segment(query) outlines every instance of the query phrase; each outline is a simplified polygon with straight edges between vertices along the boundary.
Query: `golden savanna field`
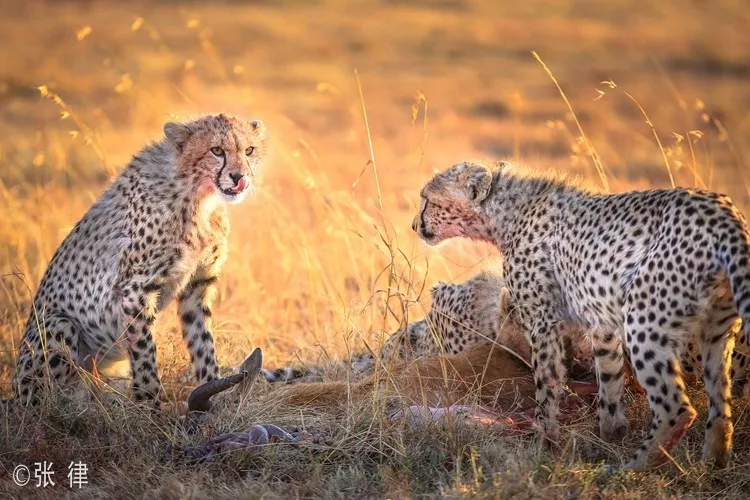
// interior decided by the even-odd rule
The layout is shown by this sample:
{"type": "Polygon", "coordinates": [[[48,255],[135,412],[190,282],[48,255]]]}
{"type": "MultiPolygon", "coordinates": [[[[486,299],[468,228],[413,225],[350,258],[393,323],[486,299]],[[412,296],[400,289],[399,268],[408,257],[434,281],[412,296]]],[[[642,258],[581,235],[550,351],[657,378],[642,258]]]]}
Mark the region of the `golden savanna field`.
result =
{"type": "MultiPolygon", "coordinates": [[[[214,309],[214,333],[220,365],[235,366],[255,347],[262,347],[266,367],[340,360],[367,344],[374,348],[406,318],[421,318],[429,304],[428,288],[438,281],[462,281],[499,256],[493,247],[455,240],[436,249],[424,246],[409,227],[419,205],[419,188],[434,173],[464,159],[505,159],[577,173],[610,192],[672,186],[701,186],[729,194],[747,216],[750,210],[750,8],[741,0],[645,2],[426,0],[304,0],[199,2],[1,1],[0,8],[0,393],[8,397],[16,352],[38,282],[58,244],[134,153],[161,135],[164,122],[223,111],[267,123],[270,155],[257,196],[231,208],[230,252],[214,309]]],[[[670,464],[653,473],[596,479],[602,464],[626,462],[647,423],[648,407],[633,395],[630,436],[623,445],[603,444],[596,436],[593,412],[567,435],[562,456],[541,454],[530,439],[509,438],[475,430],[394,430],[366,412],[354,412],[341,424],[327,423],[324,416],[278,415],[273,408],[253,406],[219,420],[206,433],[240,429],[247,423],[321,421],[331,436],[323,450],[277,447],[203,464],[164,460],[164,447],[184,439],[200,442],[202,435],[182,436],[174,426],[131,409],[96,406],[42,407],[43,418],[0,416],[0,496],[136,498],[353,497],[469,496],[514,498],[744,497],[750,485],[750,420],[747,401],[736,401],[735,457],[726,471],[712,472],[699,462],[706,411],[700,390],[694,397],[700,416],[670,464]],[[14,465],[43,460],[59,463],[56,488],[17,487],[10,479],[14,465]],[[67,462],[79,459],[89,462],[89,484],[79,491],[66,487],[67,462]]],[[[184,398],[189,363],[174,305],[159,317],[155,327],[160,372],[172,401],[184,398]]]]}

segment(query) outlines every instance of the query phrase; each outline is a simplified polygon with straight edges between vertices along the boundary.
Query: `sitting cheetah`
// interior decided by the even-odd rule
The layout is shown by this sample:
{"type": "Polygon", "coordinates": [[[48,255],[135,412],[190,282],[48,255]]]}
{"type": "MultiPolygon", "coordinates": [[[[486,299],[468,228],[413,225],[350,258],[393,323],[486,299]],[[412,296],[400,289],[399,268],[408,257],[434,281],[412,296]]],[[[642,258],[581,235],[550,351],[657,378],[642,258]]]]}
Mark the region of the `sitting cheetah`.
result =
{"type": "Polygon", "coordinates": [[[435,175],[422,189],[419,213],[412,224],[421,239],[432,246],[452,237],[462,236],[494,243],[504,256],[505,276],[515,313],[525,328],[531,344],[541,434],[552,440],[557,439],[556,421],[564,376],[559,331],[566,322],[578,322],[591,330],[599,388],[600,434],[611,439],[628,424],[620,404],[623,382],[623,344],[627,347],[638,379],[647,392],[653,418],[649,434],[625,468],[641,471],[664,462],[670,449],[680,440],[697,415],[686,395],[679,361],[687,343],[693,339],[699,347],[704,361],[703,378],[710,402],[703,456],[720,467],[730,460],[732,431],[729,383],[729,364],[737,324],[742,317],[746,336],[750,331],[750,233],[744,218],[727,196],[695,189],[657,190],[610,195],[596,194],[559,179],[537,177],[505,162],[493,169],[482,164],[466,162],[435,175]]]}
{"type": "MultiPolygon", "coordinates": [[[[461,283],[455,284],[439,282],[431,290],[432,305],[425,318],[408,324],[406,328],[393,333],[387,338],[380,351],[380,361],[387,364],[395,360],[416,359],[439,355],[456,355],[475,345],[487,345],[496,341],[506,347],[510,347],[525,359],[529,358],[529,346],[518,334],[518,329],[501,329],[502,325],[509,319],[505,298],[507,293],[500,268],[489,268],[461,283]]],[[[322,380],[325,367],[319,367],[303,370],[288,367],[272,370],[262,369],[263,377],[270,382],[307,381],[322,380]]],[[[593,360],[590,343],[580,341],[580,335],[570,335],[565,337],[570,355],[578,367],[592,366],[593,360]]],[[[375,368],[376,357],[371,351],[353,356],[349,361],[339,364],[338,368],[349,368],[354,375],[369,373],[375,368]]]]}
{"type": "Polygon", "coordinates": [[[157,372],[156,351],[151,330],[155,317],[176,295],[183,333],[199,384],[217,377],[218,371],[211,331],[211,306],[219,273],[226,256],[226,244],[229,228],[225,205],[241,201],[253,188],[265,152],[264,125],[259,121],[250,122],[218,114],[186,123],[168,123],[163,127],[166,138],[138,152],[114,183],[84,215],[54,254],[38,288],[19,352],[13,392],[24,402],[31,402],[50,380],[65,384],[86,355],[102,355],[124,344],[130,356],[133,393],[136,401],[150,400],[158,407],[161,385],[157,372]]]}

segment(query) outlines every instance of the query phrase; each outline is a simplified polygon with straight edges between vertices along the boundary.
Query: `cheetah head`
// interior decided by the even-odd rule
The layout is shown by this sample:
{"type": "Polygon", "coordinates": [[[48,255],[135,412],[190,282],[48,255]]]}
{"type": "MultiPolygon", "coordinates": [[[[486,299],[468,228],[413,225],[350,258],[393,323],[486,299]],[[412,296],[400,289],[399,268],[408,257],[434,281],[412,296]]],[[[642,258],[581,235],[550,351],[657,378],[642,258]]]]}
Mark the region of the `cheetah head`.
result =
{"type": "Polygon", "coordinates": [[[413,219],[412,228],[424,242],[430,245],[436,245],[448,239],[459,236],[481,239],[487,239],[487,220],[480,210],[481,203],[489,196],[493,180],[493,171],[487,166],[481,163],[463,162],[435,175],[424,187],[420,194],[421,200],[419,214],[413,219]]]}
{"type": "Polygon", "coordinates": [[[427,320],[422,320],[410,323],[388,337],[381,349],[382,357],[387,360],[396,359],[407,359],[414,356],[424,354],[417,351],[421,342],[429,333],[429,326],[427,320]]]}
{"type": "Polygon", "coordinates": [[[228,202],[238,202],[255,189],[256,178],[266,150],[265,137],[265,125],[260,121],[249,121],[221,114],[206,116],[188,123],[165,123],[164,132],[168,142],[174,146],[177,156],[177,167],[181,176],[191,179],[194,188],[201,197],[216,193],[228,202]]]}

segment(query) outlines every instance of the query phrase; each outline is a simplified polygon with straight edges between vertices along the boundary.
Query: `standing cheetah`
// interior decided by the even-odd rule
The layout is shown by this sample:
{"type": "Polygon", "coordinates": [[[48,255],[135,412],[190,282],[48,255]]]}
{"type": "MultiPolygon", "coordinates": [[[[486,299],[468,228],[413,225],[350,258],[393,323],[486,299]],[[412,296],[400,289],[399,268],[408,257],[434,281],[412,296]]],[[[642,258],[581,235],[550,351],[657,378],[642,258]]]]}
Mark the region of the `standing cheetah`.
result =
{"type": "Polygon", "coordinates": [[[217,377],[218,370],[211,331],[211,305],[221,267],[225,259],[229,227],[225,204],[240,202],[252,189],[265,152],[264,125],[259,121],[250,122],[222,115],[205,116],[189,123],[167,123],[164,127],[165,139],[141,150],[102,196],[79,221],[54,254],[38,288],[19,352],[13,390],[23,403],[31,401],[51,380],[63,384],[69,381],[86,354],[103,355],[124,345],[131,361],[133,395],[136,401],[149,400],[158,405],[161,387],[157,371],[156,352],[151,329],[157,314],[176,296],[183,333],[199,384],[217,377]]]}
{"type": "Polygon", "coordinates": [[[697,415],[687,397],[679,361],[687,343],[693,339],[699,346],[704,364],[703,378],[710,402],[703,457],[723,467],[730,457],[732,431],[729,382],[729,364],[738,320],[744,319],[745,336],[750,330],[750,234],[745,219],[727,196],[694,189],[657,190],[610,195],[595,194],[560,180],[538,177],[503,162],[495,169],[467,161],[434,176],[422,189],[420,210],[412,226],[421,239],[432,246],[457,235],[495,243],[505,258],[505,276],[514,308],[530,339],[541,433],[552,441],[557,437],[556,421],[564,376],[559,331],[567,321],[579,322],[591,331],[599,386],[599,407],[600,434],[611,439],[626,429],[627,422],[620,404],[623,385],[623,343],[627,348],[638,378],[647,393],[653,416],[650,433],[626,468],[641,470],[663,463],[669,450],[679,441],[697,415]]]}

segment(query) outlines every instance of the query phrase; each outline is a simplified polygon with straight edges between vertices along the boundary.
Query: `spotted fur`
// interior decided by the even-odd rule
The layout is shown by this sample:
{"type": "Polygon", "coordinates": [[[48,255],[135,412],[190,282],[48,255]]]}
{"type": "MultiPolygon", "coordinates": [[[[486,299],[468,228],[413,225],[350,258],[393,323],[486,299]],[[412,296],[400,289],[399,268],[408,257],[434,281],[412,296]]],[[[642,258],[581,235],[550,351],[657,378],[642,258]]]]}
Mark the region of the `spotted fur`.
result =
{"type": "Polygon", "coordinates": [[[67,384],[84,358],[122,349],[130,355],[134,399],[158,402],[161,390],[152,331],[155,316],[176,296],[182,330],[193,364],[198,384],[216,378],[218,371],[211,330],[211,305],[226,251],[229,227],[225,205],[242,200],[253,188],[265,152],[264,127],[260,121],[250,122],[222,115],[204,117],[188,123],[168,123],[163,127],[166,138],[141,150],[109,188],[74,227],[53,256],[40,283],[18,355],[14,392],[24,402],[31,401],[52,382],[67,384]]]}
{"type": "Polygon", "coordinates": [[[434,176],[421,191],[421,206],[413,226],[421,238],[430,245],[458,236],[493,242],[504,256],[505,277],[515,311],[526,330],[531,344],[541,435],[553,441],[557,436],[556,421],[565,375],[559,331],[568,322],[578,322],[591,333],[599,385],[599,414],[601,436],[610,439],[621,434],[627,424],[621,404],[624,350],[628,351],[638,379],[646,391],[654,418],[648,435],[627,467],[638,470],[658,465],[667,459],[666,453],[680,440],[697,415],[686,395],[680,359],[689,341],[695,341],[703,359],[703,381],[710,400],[703,457],[719,466],[725,466],[731,454],[730,359],[740,318],[744,320],[745,336],[750,330],[750,233],[745,220],[728,196],[696,189],[653,190],[610,195],[597,194],[563,180],[540,176],[503,162],[496,168],[466,161],[434,176]]]}

